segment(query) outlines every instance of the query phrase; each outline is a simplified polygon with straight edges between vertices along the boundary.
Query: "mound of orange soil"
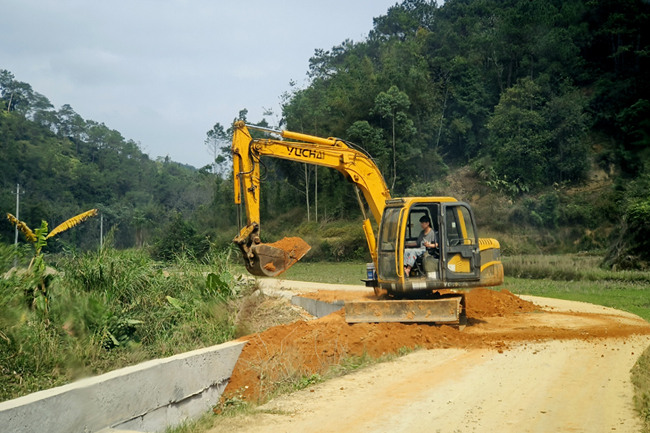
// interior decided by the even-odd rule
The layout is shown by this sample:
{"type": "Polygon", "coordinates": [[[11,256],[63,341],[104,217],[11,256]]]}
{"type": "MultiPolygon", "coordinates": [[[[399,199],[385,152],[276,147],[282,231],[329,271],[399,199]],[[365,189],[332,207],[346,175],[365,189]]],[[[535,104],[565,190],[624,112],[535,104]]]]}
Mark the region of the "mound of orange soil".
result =
{"type": "Polygon", "coordinates": [[[373,357],[396,352],[403,347],[446,348],[494,348],[501,352],[511,343],[551,339],[577,339],[608,338],[638,333],[650,334],[650,327],[644,321],[642,327],[636,323],[624,324],[606,315],[591,315],[584,313],[548,313],[531,315],[514,313],[526,313],[539,309],[531,303],[522,300],[506,290],[499,292],[486,289],[474,289],[466,294],[470,324],[463,332],[454,327],[425,324],[383,323],[346,324],[343,310],[317,320],[296,322],[271,328],[264,332],[242,337],[249,342],[243,349],[224,394],[224,399],[238,397],[250,401],[258,401],[265,398],[279,383],[296,381],[303,377],[326,371],[329,366],[338,364],[343,357],[351,355],[360,356],[365,353],[373,357]],[[574,321],[580,324],[569,327],[574,321]]]}
{"type": "Polygon", "coordinates": [[[528,313],[540,309],[535,305],[516,296],[509,291],[504,289],[499,292],[487,289],[478,288],[472,290],[466,294],[466,308],[468,318],[472,318],[479,319],[487,317],[503,316],[516,313],[528,313]]]}
{"type": "Polygon", "coordinates": [[[455,329],[447,326],[409,325],[399,323],[359,324],[349,324],[345,322],[343,310],[317,320],[297,322],[272,328],[262,333],[244,337],[248,342],[241,354],[226,390],[226,396],[240,391],[242,397],[256,401],[265,395],[279,381],[311,375],[339,362],[343,356],[350,355],[360,356],[365,352],[374,357],[395,352],[403,347],[451,347],[451,342],[467,337],[455,329]]]}

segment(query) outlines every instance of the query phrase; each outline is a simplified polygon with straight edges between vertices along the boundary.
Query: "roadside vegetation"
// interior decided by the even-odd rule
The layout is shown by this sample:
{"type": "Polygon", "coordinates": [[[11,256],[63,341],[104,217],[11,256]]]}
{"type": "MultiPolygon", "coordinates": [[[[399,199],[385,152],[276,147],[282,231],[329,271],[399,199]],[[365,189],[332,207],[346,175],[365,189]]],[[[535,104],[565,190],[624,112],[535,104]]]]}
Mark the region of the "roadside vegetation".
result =
{"type": "Polygon", "coordinates": [[[505,274],[510,277],[525,279],[546,279],[558,281],[597,281],[650,284],[650,272],[625,270],[617,271],[602,267],[603,257],[593,254],[564,254],[562,255],[523,255],[507,257],[503,259],[505,274]]]}
{"type": "Polygon", "coordinates": [[[150,359],[167,356],[228,341],[236,337],[295,319],[275,303],[254,292],[254,285],[234,274],[229,263],[228,251],[208,250],[200,261],[191,256],[179,256],[172,262],[156,262],[143,250],[115,250],[108,243],[101,251],[78,254],[66,254],[46,258],[47,267],[13,270],[14,248],[0,244],[0,339],[0,401],[60,385],[79,378],[104,372],[150,359]]]}
{"type": "Polygon", "coordinates": [[[643,433],[650,433],[650,347],[648,347],[641,356],[633,368],[631,373],[632,377],[632,382],[635,387],[634,405],[644,425],[643,433]]]}
{"type": "Polygon", "coordinates": [[[602,256],[587,256],[566,254],[545,256],[539,255],[508,257],[503,259],[506,278],[504,287],[514,293],[556,298],[597,304],[630,312],[650,321],[650,273],[638,271],[615,271],[601,268],[602,256]]]}

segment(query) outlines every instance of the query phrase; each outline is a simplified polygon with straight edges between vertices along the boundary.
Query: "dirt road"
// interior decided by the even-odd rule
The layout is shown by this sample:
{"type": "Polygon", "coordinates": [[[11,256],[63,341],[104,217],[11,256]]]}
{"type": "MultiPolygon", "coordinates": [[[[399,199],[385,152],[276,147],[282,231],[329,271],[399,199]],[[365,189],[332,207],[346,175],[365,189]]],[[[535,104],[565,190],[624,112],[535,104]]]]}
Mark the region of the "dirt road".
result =
{"type": "Polygon", "coordinates": [[[638,432],[640,427],[632,406],[633,391],[629,372],[639,355],[650,343],[650,325],[634,315],[588,304],[538,298],[526,297],[552,312],[503,317],[491,317],[462,331],[478,339],[509,335],[506,347],[420,350],[404,357],[273,400],[262,407],[265,413],[223,420],[214,431],[260,432],[399,432],[612,432],[638,432]],[[514,338],[517,334],[538,336],[536,338],[514,338]],[[640,332],[627,332],[636,327],[640,332]]]}

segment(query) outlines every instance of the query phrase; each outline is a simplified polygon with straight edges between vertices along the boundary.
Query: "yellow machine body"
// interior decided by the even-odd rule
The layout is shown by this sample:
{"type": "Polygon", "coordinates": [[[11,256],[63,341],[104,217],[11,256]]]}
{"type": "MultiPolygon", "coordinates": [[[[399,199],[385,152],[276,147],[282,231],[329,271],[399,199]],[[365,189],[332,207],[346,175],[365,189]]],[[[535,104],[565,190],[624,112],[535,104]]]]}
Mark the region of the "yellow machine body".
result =
{"type": "Polygon", "coordinates": [[[299,260],[310,248],[299,238],[284,239],[273,244],[263,244],[260,239],[260,157],[267,156],[337,169],[360,192],[379,228],[377,235],[366,215],[366,206],[357,193],[364,218],[363,228],[377,276],[364,281],[378,293],[386,290],[389,300],[367,301],[346,307],[346,317],[349,322],[366,321],[415,321],[449,323],[463,323],[466,299],[462,293],[453,294],[446,290],[499,285],[503,283],[503,267],[501,263],[499,242],[494,239],[479,239],[473,213],[469,205],[450,197],[410,197],[393,199],[380,171],[369,154],[351,143],[335,138],[324,138],[286,131],[275,131],[235,122],[232,145],[235,203],[244,205],[246,212],[246,223],[234,240],[242,252],[248,272],[262,277],[279,275],[299,260]],[[404,250],[417,240],[420,229],[418,222],[423,215],[428,216],[438,236],[439,247],[435,250],[426,250],[407,277],[404,270],[404,250]],[[279,135],[284,139],[253,138],[248,128],[279,135]]]}

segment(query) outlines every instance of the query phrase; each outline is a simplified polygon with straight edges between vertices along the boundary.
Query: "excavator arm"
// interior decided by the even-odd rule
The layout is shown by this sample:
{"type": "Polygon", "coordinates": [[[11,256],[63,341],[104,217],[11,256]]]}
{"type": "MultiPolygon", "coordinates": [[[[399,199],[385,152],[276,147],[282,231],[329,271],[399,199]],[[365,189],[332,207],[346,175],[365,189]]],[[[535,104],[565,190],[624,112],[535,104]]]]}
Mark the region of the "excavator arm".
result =
{"type": "MultiPolygon", "coordinates": [[[[274,276],[283,272],[298,261],[309,250],[309,246],[300,238],[287,238],[273,244],[262,244],[260,238],[260,156],[267,156],[332,168],[340,172],[361,191],[375,220],[379,225],[385,205],[386,200],[391,198],[389,191],[381,173],[371,157],[362,151],[354,148],[350,144],[335,138],[323,138],[287,131],[276,131],[244,124],[241,120],[234,124],[233,141],[232,145],[235,203],[244,204],[246,212],[246,224],[234,240],[243,253],[248,271],[254,275],[263,276],[274,276]],[[252,138],[248,128],[279,134],[284,140],[252,138]]],[[[370,221],[366,216],[365,207],[359,198],[364,218],[363,227],[373,261],[377,266],[376,242],[370,221]]]]}

